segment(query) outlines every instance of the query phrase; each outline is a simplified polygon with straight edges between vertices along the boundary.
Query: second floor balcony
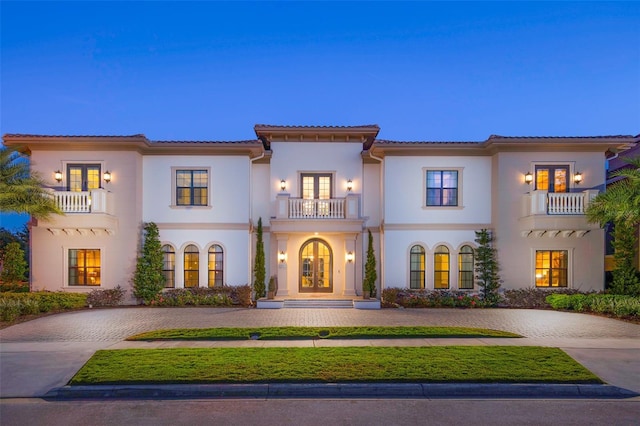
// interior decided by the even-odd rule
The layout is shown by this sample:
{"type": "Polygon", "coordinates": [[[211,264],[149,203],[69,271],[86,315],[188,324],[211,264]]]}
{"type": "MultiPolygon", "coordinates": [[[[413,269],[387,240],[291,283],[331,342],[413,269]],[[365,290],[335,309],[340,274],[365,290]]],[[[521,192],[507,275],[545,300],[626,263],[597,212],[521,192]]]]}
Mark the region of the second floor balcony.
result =
{"type": "Polygon", "coordinates": [[[523,196],[522,203],[522,212],[520,220],[520,229],[523,236],[562,236],[566,237],[574,235],[580,237],[592,230],[600,228],[597,224],[588,223],[585,214],[587,207],[599,191],[595,190],[587,190],[582,192],[568,193],[549,193],[545,191],[533,191],[523,196]]]}
{"type": "Polygon", "coordinates": [[[110,203],[111,193],[103,189],[96,189],[89,191],[54,191],[52,195],[57,205],[63,213],[109,213],[107,209],[110,203]]]}
{"type": "Polygon", "coordinates": [[[49,219],[41,221],[38,225],[44,227],[56,236],[62,233],[69,235],[112,235],[118,227],[118,220],[114,215],[113,193],[103,189],[96,189],[88,191],[51,191],[51,196],[64,215],[52,215],[49,219]]]}

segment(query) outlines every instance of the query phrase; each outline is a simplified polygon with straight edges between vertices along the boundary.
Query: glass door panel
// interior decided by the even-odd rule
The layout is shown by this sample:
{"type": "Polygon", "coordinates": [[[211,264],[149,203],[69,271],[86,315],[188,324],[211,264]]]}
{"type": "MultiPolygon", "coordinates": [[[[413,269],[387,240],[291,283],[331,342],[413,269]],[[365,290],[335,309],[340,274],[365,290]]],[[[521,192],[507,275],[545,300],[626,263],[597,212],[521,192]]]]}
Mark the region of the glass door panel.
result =
{"type": "Polygon", "coordinates": [[[300,252],[300,283],[299,288],[300,292],[332,292],[332,257],[330,248],[321,240],[311,240],[304,245],[300,252]]]}

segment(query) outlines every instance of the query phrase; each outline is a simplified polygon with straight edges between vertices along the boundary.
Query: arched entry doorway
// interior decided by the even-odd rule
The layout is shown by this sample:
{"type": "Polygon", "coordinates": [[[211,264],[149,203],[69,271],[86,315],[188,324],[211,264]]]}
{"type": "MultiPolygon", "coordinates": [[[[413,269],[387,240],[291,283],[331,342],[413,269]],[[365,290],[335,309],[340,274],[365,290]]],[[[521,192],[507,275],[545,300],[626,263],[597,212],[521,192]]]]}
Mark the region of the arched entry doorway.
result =
{"type": "Polygon", "coordinates": [[[299,261],[300,266],[299,291],[302,293],[330,293],[333,291],[332,278],[332,253],[331,249],[327,243],[320,239],[312,239],[303,244],[300,250],[299,261]]]}

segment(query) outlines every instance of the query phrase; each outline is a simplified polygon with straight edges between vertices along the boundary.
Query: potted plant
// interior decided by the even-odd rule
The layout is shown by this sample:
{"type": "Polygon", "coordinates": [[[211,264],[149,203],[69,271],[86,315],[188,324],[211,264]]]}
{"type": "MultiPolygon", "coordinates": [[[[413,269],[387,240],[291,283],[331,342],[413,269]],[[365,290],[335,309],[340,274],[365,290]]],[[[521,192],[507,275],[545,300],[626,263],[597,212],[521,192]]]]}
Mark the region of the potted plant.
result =
{"type": "Polygon", "coordinates": [[[277,292],[277,277],[274,275],[272,275],[269,280],[268,287],[267,298],[270,299],[274,299],[277,292]]]}

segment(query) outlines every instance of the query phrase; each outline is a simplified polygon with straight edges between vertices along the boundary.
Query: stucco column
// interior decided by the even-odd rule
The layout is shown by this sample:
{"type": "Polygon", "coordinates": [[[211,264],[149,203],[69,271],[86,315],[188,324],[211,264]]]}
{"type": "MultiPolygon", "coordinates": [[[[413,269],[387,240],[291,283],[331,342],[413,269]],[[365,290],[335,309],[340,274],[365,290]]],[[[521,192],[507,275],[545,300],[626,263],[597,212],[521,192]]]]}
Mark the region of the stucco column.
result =
{"type": "Polygon", "coordinates": [[[289,288],[287,268],[288,262],[292,261],[296,261],[295,255],[293,253],[289,253],[287,245],[288,245],[288,235],[277,235],[277,251],[276,255],[277,269],[278,289],[277,294],[277,298],[289,296],[289,288]],[[279,261],[280,253],[285,253],[285,258],[284,262],[279,261]]]}
{"type": "Polygon", "coordinates": [[[344,262],[345,282],[343,294],[345,296],[356,296],[356,291],[355,287],[356,283],[356,266],[359,265],[359,257],[356,251],[356,235],[345,235],[345,257],[340,261],[344,262]],[[349,262],[346,258],[348,253],[352,253],[353,257],[353,261],[349,262]]]}

